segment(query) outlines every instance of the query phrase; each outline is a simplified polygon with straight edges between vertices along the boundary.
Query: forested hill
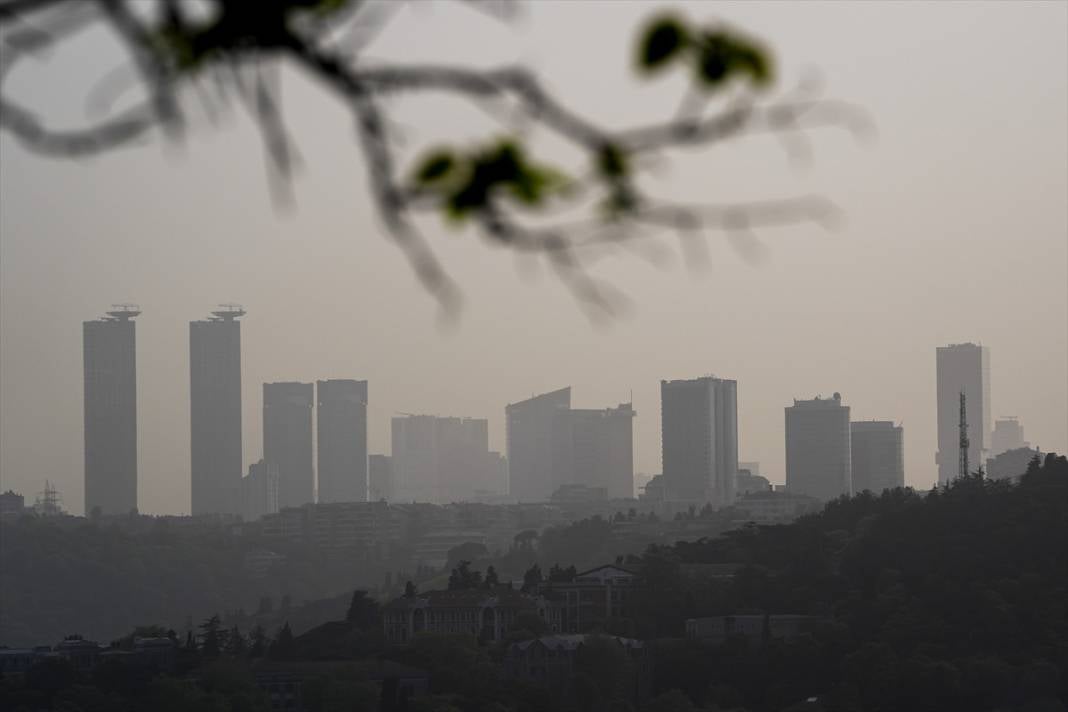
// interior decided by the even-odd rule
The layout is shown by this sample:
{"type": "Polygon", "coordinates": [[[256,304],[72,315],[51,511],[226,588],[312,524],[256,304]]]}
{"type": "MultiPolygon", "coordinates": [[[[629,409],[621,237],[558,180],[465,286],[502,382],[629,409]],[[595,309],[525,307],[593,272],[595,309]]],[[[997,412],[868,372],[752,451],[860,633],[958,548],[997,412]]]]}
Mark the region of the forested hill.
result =
{"type": "Polygon", "coordinates": [[[681,623],[686,617],[749,612],[816,614],[827,619],[816,635],[795,644],[759,651],[699,654],[680,651],[677,661],[667,649],[661,662],[676,666],[677,674],[659,685],[686,689],[694,699],[707,699],[707,690],[724,685],[754,709],[774,709],[784,702],[817,695],[829,709],[1005,709],[1066,710],[1068,690],[1068,460],[1050,454],[1042,464],[1035,460],[1018,483],[967,478],[927,493],[904,490],[841,499],[791,525],[743,529],[718,538],[651,549],[641,560],[648,577],[659,584],[650,588],[646,624],[654,635],[681,635],[681,623]],[[713,563],[744,563],[732,583],[695,585],[691,571],[713,563]],[[714,671],[711,679],[691,674],[695,665],[714,671]]]}

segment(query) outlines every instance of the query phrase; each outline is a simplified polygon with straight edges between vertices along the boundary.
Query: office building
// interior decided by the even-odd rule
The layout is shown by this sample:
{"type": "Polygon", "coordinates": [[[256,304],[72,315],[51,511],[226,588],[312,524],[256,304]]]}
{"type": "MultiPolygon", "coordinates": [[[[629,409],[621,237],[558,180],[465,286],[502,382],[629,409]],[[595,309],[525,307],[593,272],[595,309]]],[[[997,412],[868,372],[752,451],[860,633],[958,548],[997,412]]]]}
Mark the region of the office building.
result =
{"type": "Polygon", "coordinates": [[[272,463],[268,463],[262,460],[250,466],[248,473],[241,481],[242,517],[247,521],[254,521],[266,515],[279,512],[279,472],[277,466],[272,463]]]}
{"type": "Polygon", "coordinates": [[[558,485],[553,472],[553,441],[557,410],[570,408],[572,390],[568,387],[505,406],[506,434],[510,497],[521,502],[542,502],[547,500],[558,485]]]}
{"type": "Polygon", "coordinates": [[[629,402],[615,408],[595,409],[579,409],[561,408],[556,410],[554,416],[552,462],[553,491],[565,486],[574,485],[605,489],[609,498],[634,498],[633,437],[633,420],[636,414],[629,402]]]}
{"type": "Polygon", "coordinates": [[[315,502],[315,481],[313,465],[313,384],[293,382],[263,383],[263,460],[277,467],[279,479],[279,508],[293,507],[315,502]]]}
{"type": "Polygon", "coordinates": [[[991,428],[990,416],[990,357],[988,348],[969,343],[937,347],[936,357],[937,379],[937,449],[938,483],[944,484],[959,476],[959,431],[960,393],[965,393],[969,445],[968,460],[972,471],[977,470],[986,458],[991,428]]]}
{"type": "Polygon", "coordinates": [[[317,381],[317,409],[316,416],[318,468],[318,501],[322,503],[367,501],[368,480],[367,421],[368,381],[338,380],[317,381]]]}
{"type": "Polygon", "coordinates": [[[868,491],[878,494],[885,490],[904,486],[903,442],[903,429],[890,421],[860,421],[851,423],[851,448],[852,492],[857,493],[868,491]]]}
{"type": "Polygon", "coordinates": [[[190,323],[191,514],[196,515],[214,513],[237,514],[240,508],[239,491],[243,468],[242,431],[240,318],[246,312],[238,305],[223,305],[207,319],[190,323]]]}
{"type": "Polygon", "coordinates": [[[661,381],[662,457],[665,502],[709,503],[716,508],[732,505],[736,495],[736,478],[738,466],[737,381],[710,377],[686,380],[661,381]]]}
{"type": "Polygon", "coordinates": [[[84,469],[85,513],[124,514],[137,509],[137,479],[138,475],[136,359],[134,318],[140,314],[139,308],[131,305],[116,305],[103,319],[83,322],[84,408],[84,469]]]}
{"type": "Polygon", "coordinates": [[[851,458],[850,407],[842,405],[840,394],[835,393],[832,399],[794,400],[794,405],[785,409],[786,455],[786,486],[789,492],[806,495],[827,501],[844,494],[851,494],[851,458]]]}
{"type": "Polygon", "coordinates": [[[1007,451],[1030,447],[1030,443],[1025,440],[1023,427],[1015,416],[1000,417],[995,421],[991,439],[990,456],[994,457],[1007,451]]]}

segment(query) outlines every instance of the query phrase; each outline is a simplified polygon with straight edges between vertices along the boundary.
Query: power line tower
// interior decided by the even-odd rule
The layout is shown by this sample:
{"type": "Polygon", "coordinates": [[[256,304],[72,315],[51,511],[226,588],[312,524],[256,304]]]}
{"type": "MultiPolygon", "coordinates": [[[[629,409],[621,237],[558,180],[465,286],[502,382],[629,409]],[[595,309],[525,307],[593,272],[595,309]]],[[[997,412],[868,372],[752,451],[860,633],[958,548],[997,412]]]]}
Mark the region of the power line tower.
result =
{"type": "Polygon", "coordinates": [[[965,393],[961,390],[960,395],[959,434],[959,468],[958,477],[967,477],[969,474],[969,460],[968,453],[970,442],[967,434],[966,405],[966,398],[965,393]]]}

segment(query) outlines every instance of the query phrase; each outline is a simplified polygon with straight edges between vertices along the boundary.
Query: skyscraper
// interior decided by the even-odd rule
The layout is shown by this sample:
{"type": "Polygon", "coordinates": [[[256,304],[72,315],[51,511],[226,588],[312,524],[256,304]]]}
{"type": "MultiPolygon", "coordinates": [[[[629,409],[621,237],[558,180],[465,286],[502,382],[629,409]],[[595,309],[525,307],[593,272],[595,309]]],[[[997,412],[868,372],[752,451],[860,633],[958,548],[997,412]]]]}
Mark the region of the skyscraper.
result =
{"type": "Polygon", "coordinates": [[[936,356],[937,380],[937,429],[938,451],[936,455],[939,483],[944,484],[957,477],[959,462],[959,432],[960,394],[965,393],[969,443],[968,459],[974,469],[985,461],[991,431],[989,349],[972,343],[938,346],[936,356]]]}
{"type": "Polygon", "coordinates": [[[707,376],[688,380],[661,381],[662,461],[666,499],[678,502],[709,503],[716,508],[728,506],[734,502],[738,466],[737,381],[707,376]]]}
{"type": "Polygon", "coordinates": [[[271,463],[262,460],[249,466],[248,474],[241,480],[241,513],[245,521],[254,521],[265,515],[279,512],[278,500],[279,476],[277,467],[271,463]]]}
{"type": "Polygon", "coordinates": [[[785,409],[786,453],[786,486],[790,492],[807,495],[826,501],[851,492],[852,467],[851,460],[850,408],[841,404],[840,394],[835,393],[832,399],[794,400],[794,405],[785,409]]]}
{"type": "Polygon", "coordinates": [[[279,480],[278,495],[279,508],[300,506],[315,501],[315,482],[312,445],[314,388],[312,383],[280,382],[263,384],[263,443],[264,463],[277,467],[279,480]]]}
{"type": "Polygon", "coordinates": [[[553,438],[553,491],[563,485],[577,484],[605,488],[609,498],[634,498],[633,455],[633,420],[636,414],[629,402],[615,408],[595,409],[569,409],[561,408],[556,411],[553,438]]]}
{"type": "Polygon", "coordinates": [[[547,501],[554,490],[553,457],[553,440],[556,414],[559,409],[570,409],[571,389],[567,387],[506,406],[506,434],[509,477],[509,493],[512,498],[522,502],[547,501]]]}
{"type": "Polygon", "coordinates": [[[393,501],[394,497],[392,483],[392,465],[390,456],[379,454],[371,454],[368,458],[368,489],[369,493],[368,500],[374,502],[382,500],[393,501]]]}
{"type": "Polygon", "coordinates": [[[135,318],[141,313],[135,305],[116,305],[104,318],[83,322],[85,514],[89,515],[98,507],[101,514],[125,514],[137,508],[137,428],[135,318]]]}
{"type": "Polygon", "coordinates": [[[368,381],[336,379],[317,382],[317,409],[318,501],[322,503],[367,501],[368,476],[367,423],[368,381]]]}
{"type": "Polygon", "coordinates": [[[193,515],[212,513],[239,513],[240,484],[242,476],[241,355],[240,322],[236,320],[246,313],[239,305],[221,305],[207,320],[190,322],[191,511],[193,515]]]}
{"type": "Polygon", "coordinates": [[[903,429],[890,421],[860,421],[851,423],[851,447],[852,491],[856,494],[867,490],[877,495],[885,490],[904,486],[903,444],[903,429]]]}

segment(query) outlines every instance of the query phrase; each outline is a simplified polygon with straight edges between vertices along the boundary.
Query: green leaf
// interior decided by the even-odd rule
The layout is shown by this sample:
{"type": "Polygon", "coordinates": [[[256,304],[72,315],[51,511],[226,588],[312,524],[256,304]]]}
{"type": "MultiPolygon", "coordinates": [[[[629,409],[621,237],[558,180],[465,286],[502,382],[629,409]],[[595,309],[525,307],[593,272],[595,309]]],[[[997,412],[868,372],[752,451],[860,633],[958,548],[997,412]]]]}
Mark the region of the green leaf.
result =
{"type": "Polygon", "coordinates": [[[757,86],[765,86],[771,83],[773,76],[771,56],[762,48],[754,44],[736,45],[733,61],[740,71],[748,74],[753,84],[757,86]]]}
{"type": "Polygon", "coordinates": [[[440,150],[431,154],[424,159],[416,174],[416,182],[424,186],[440,181],[455,171],[458,163],[452,152],[445,150],[440,150]]]}
{"type": "Polygon", "coordinates": [[[724,33],[712,33],[704,36],[697,57],[697,77],[710,87],[716,87],[727,79],[731,70],[732,50],[730,40],[724,33]]]}
{"type": "Polygon", "coordinates": [[[646,71],[651,71],[661,68],[684,47],[687,41],[686,30],[683,24],[673,17],[663,17],[652,22],[646,31],[639,48],[639,67],[646,71]]]}
{"type": "Polygon", "coordinates": [[[604,176],[611,179],[617,179],[626,176],[629,172],[629,166],[627,157],[619,146],[611,143],[607,143],[602,147],[597,156],[597,167],[599,172],[604,176]]]}

